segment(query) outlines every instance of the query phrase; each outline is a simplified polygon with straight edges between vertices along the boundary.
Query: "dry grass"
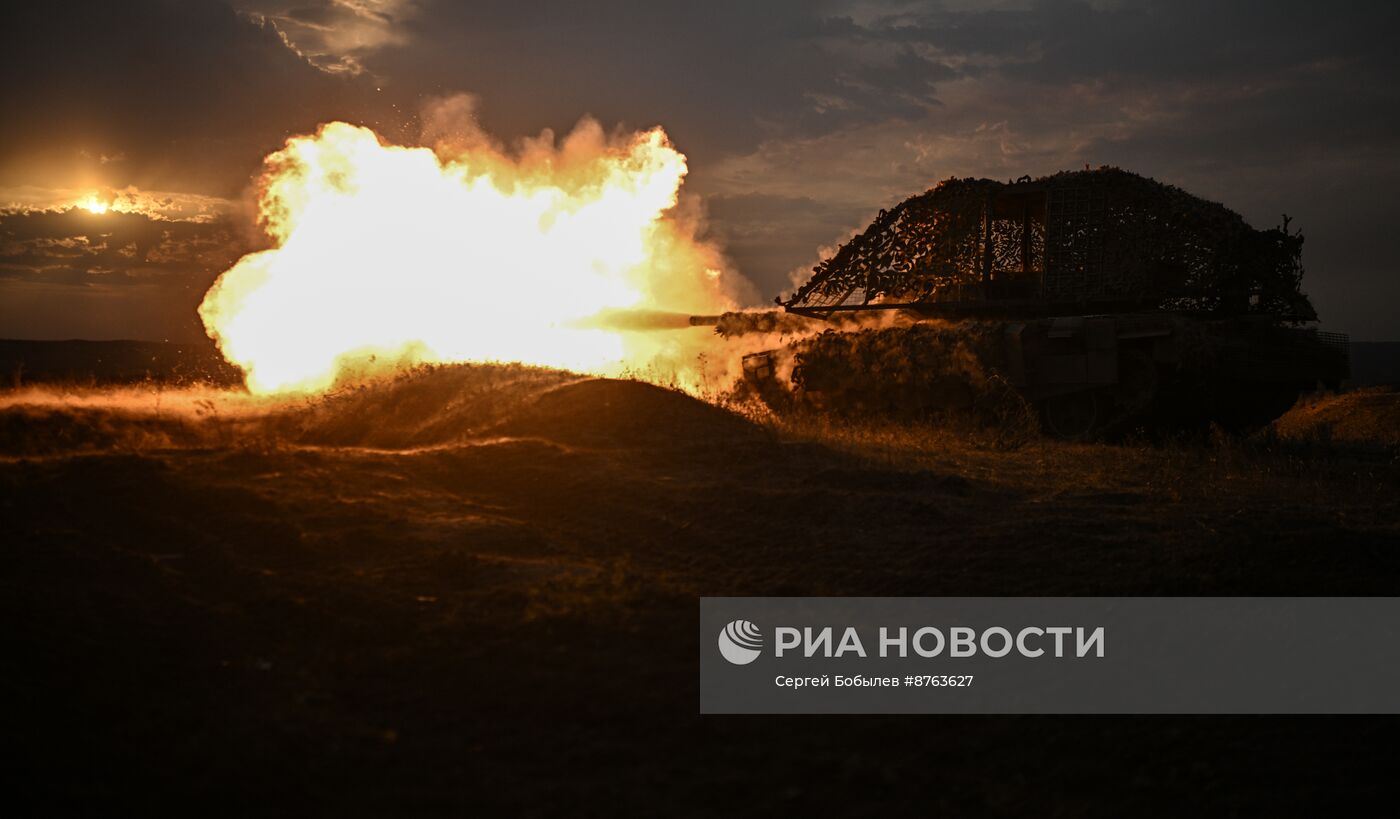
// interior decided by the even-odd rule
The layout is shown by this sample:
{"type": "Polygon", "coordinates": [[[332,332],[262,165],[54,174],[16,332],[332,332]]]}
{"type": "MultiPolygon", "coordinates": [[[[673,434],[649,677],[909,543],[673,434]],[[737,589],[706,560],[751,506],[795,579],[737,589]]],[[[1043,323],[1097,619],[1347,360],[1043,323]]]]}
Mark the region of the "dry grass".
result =
{"type": "MultiPolygon", "coordinates": [[[[815,416],[763,419],[783,439],[823,444],[883,469],[952,473],[1000,490],[1049,498],[1071,492],[1128,492],[1171,503],[1226,500],[1241,497],[1292,499],[1307,498],[1350,505],[1380,496],[1388,501],[1400,479],[1400,453],[1384,445],[1385,435],[1373,421],[1366,437],[1354,431],[1350,437],[1297,434],[1296,410],[1279,423],[1286,433],[1271,428],[1250,436],[1230,435],[1214,429],[1209,437],[1185,435],[1164,440],[1129,440],[1116,443],[1067,443],[1044,438],[1017,438],[1012,446],[994,429],[968,424],[926,424],[855,422],[815,416]]],[[[1343,395],[1328,405],[1333,409],[1353,403],[1343,395]]]]}
{"type": "Polygon", "coordinates": [[[1376,452],[1400,450],[1400,390],[1394,387],[1371,387],[1304,401],[1276,422],[1273,428],[1278,437],[1284,440],[1320,445],[1338,445],[1342,447],[1376,452]]]}
{"type": "Polygon", "coordinates": [[[742,796],[755,814],[819,813],[853,793],[868,795],[870,813],[976,813],[992,802],[1032,814],[1051,796],[1169,805],[1183,794],[1220,795],[1227,774],[1261,783],[1236,813],[1281,813],[1304,793],[1386,781],[1391,723],[1169,720],[697,720],[695,610],[697,595],[1389,595],[1400,575],[1400,467],[1390,455],[1274,435],[1111,445],[1002,440],[984,426],[849,423],[821,417],[777,419],[751,408],[747,418],[646,383],[590,380],[526,368],[444,367],[307,401],[264,404],[231,394],[81,392],[0,403],[0,486],[7,571],[0,578],[0,617],[15,625],[8,680],[35,726],[14,737],[37,772],[76,771],[84,798],[122,807],[157,796],[187,803],[357,814],[564,815],[603,797],[615,814],[654,813],[659,803],[732,814],[735,772],[760,773],[763,785],[742,796]],[[988,758],[1025,774],[986,778],[988,758]],[[1309,776],[1273,781],[1288,766],[1306,766],[1309,776]]]}
{"type": "Polygon", "coordinates": [[[19,456],[88,451],[140,452],[187,448],[276,448],[287,445],[400,449],[443,445],[502,435],[538,436],[588,445],[628,442],[663,448],[671,435],[681,442],[740,440],[754,431],[775,440],[819,445],[879,469],[957,475],[1002,490],[1045,495],[1066,490],[1147,492],[1174,499],[1238,492],[1245,486],[1286,495],[1301,491],[1364,492],[1393,471],[1400,456],[1400,392],[1379,387],[1304,402],[1269,428],[1252,436],[1213,435],[1108,444],[1063,443],[1045,439],[1020,415],[1003,419],[949,417],[922,423],[841,418],[810,412],[777,416],[756,402],[732,403],[716,391],[699,403],[679,391],[627,381],[590,381],[561,371],[517,365],[421,366],[394,378],[345,386],[324,396],[260,400],[236,391],[201,388],[172,389],[158,383],[99,389],[64,384],[6,393],[0,405],[0,454],[19,456]]]}

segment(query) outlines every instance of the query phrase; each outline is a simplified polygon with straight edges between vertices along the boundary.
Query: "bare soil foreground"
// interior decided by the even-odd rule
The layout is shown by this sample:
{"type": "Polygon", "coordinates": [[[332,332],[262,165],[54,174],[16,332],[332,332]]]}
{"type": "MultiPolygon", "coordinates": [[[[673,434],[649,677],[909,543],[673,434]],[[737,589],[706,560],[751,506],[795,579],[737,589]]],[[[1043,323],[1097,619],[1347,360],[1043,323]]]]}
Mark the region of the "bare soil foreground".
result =
{"type": "Polygon", "coordinates": [[[5,693],[17,795],[42,799],[54,816],[73,805],[91,813],[442,815],[974,814],[1004,812],[1075,816],[1296,813],[1306,802],[1391,797],[1396,717],[1356,718],[703,718],[698,715],[696,603],[700,595],[1394,595],[1400,586],[1400,468],[1394,435],[1399,395],[1381,389],[1296,409],[1277,429],[1249,438],[1111,445],[1003,442],[973,433],[812,422],[757,422],[656,386],[512,367],[449,367],[314,401],[268,404],[214,390],[138,388],[0,394],[5,693]]]}

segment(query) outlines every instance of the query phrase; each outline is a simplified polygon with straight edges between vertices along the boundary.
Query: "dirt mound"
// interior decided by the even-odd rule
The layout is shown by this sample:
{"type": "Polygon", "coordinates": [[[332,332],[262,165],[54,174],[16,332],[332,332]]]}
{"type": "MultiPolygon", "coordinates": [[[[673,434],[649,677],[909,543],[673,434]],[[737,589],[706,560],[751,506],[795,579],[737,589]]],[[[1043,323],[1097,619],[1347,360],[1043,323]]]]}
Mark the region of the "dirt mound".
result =
{"type": "Polygon", "coordinates": [[[736,415],[679,392],[636,381],[579,378],[576,374],[519,365],[455,365],[424,368],[392,380],[342,392],[281,414],[273,422],[282,428],[278,437],[305,444],[391,448],[423,447],[473,439],[507,436],[536,437],[568,445],[599,446],[663,445],[755,434],[753,425],[736,415]]]}
{"type": "Polygon", "coordinates": [[[1393,387],[1378,387],[1352,391],[1299,404],[1275,422],[1273,429],[1282,438],[1291,440],[1326,442],[1376,449],[1400,449],[1400,389],[1393,387]]]}
{"type": "Polygon", "coordinates": [[[280,438],[304,444],[404,448],[438,445],[476,437],[507,420],[543,392],[578,379],[576,374],[522,365],[463,365],[424,366],[388,381],[374,382],[343,390],[282,412],[270,420],[280,438]]]}
{"type": "Polygon", "coordinates": [[[753,424],[737,415],[679,392],[636,381],[596,379],[560,386],[539,396],[535,402],[493,431],[501,435],[540,437],[570,445],[616,447],[677,445],[750,438],[761,434],[753,424]]]}
{"type": "Polygon", "coordinates": [[[0,409],[0,455],[24,457],[86,451],[184,449],[217,446],[272,448],[288,445],[413,449],[504,436],[539,438],[568,445],[611,447],[682,445],[756,435],[756,427],[736,415],[680,393],[641,382],[587,379],[568,372],[516,365],[453,365],[423,367],[387,381],[369,382],[314,398],[259,399],[240,392],[203,390],[140,391],[108,389],[14,395],[0,409]]]}

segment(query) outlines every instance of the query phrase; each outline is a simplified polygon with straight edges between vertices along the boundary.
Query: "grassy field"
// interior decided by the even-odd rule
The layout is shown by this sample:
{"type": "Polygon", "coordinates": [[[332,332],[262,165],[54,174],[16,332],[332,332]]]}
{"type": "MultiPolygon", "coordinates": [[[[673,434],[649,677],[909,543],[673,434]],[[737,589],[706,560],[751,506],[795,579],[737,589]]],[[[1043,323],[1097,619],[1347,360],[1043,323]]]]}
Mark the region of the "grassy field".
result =
{"type": "Polygon", "coordinates": [[[0,500],[4,523],[5,691],[27,788],[57,810],[70,803],[108,814],[179,804],[202,813],[742,815],[797,811],[857,815],[1010,812],[1102,816],[1285,812],[1326,794],[1388,796],[1395,718],[699,718],[695,598],[705,595],[1392,595],[1400,576],[1400,461],[1392,434],[1396,392],[1345,395],[1296,409],[1274,429],[1251,437],[1098,445],[1012,439],[987,431],[741,415],[655,386],[518,367],[445,367],[313,400],[271,402],[216,389],[34,387],[0,394],[0,500]]]}

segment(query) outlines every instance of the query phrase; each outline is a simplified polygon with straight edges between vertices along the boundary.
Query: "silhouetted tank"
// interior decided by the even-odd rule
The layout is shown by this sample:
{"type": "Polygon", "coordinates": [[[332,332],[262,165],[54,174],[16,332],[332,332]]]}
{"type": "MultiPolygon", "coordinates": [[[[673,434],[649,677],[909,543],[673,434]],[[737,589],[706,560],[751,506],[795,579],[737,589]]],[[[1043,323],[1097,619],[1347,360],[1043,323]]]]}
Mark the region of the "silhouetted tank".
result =
{"type": "Polygon", "coordinates": [[[921,353],[932,344],[945,354],[959,331],[970,340],[956,349],[975,355],[984,375],[1007,383],[1037,407],[1048,432],[1079,438],[1125,422],[1212,420],[1231,427],[1267,422],[1287,409],[1301,393],[1322,385],[1336,388],[1348,375],[1347,337],[1315,329],[1317,315],[1300,286],[1302,236],[1287,227],[1256,231],[1231,209],[1120,169],[1103,168],[1004,183],[983,179],[951,179],[888,210],[814,269],[811,279],[780,305],[789,313],[833,322],[840,328],[787,349],[748,357],[746,369],[755,383],[790,365],[793,401],[840,407],[887,404],[878,393],[894,389],[904,405],[943,406],[966,403],[974,393],[921,353]],[[869,314],[891,310],[890,322],[871,322],[869,314]]]}

